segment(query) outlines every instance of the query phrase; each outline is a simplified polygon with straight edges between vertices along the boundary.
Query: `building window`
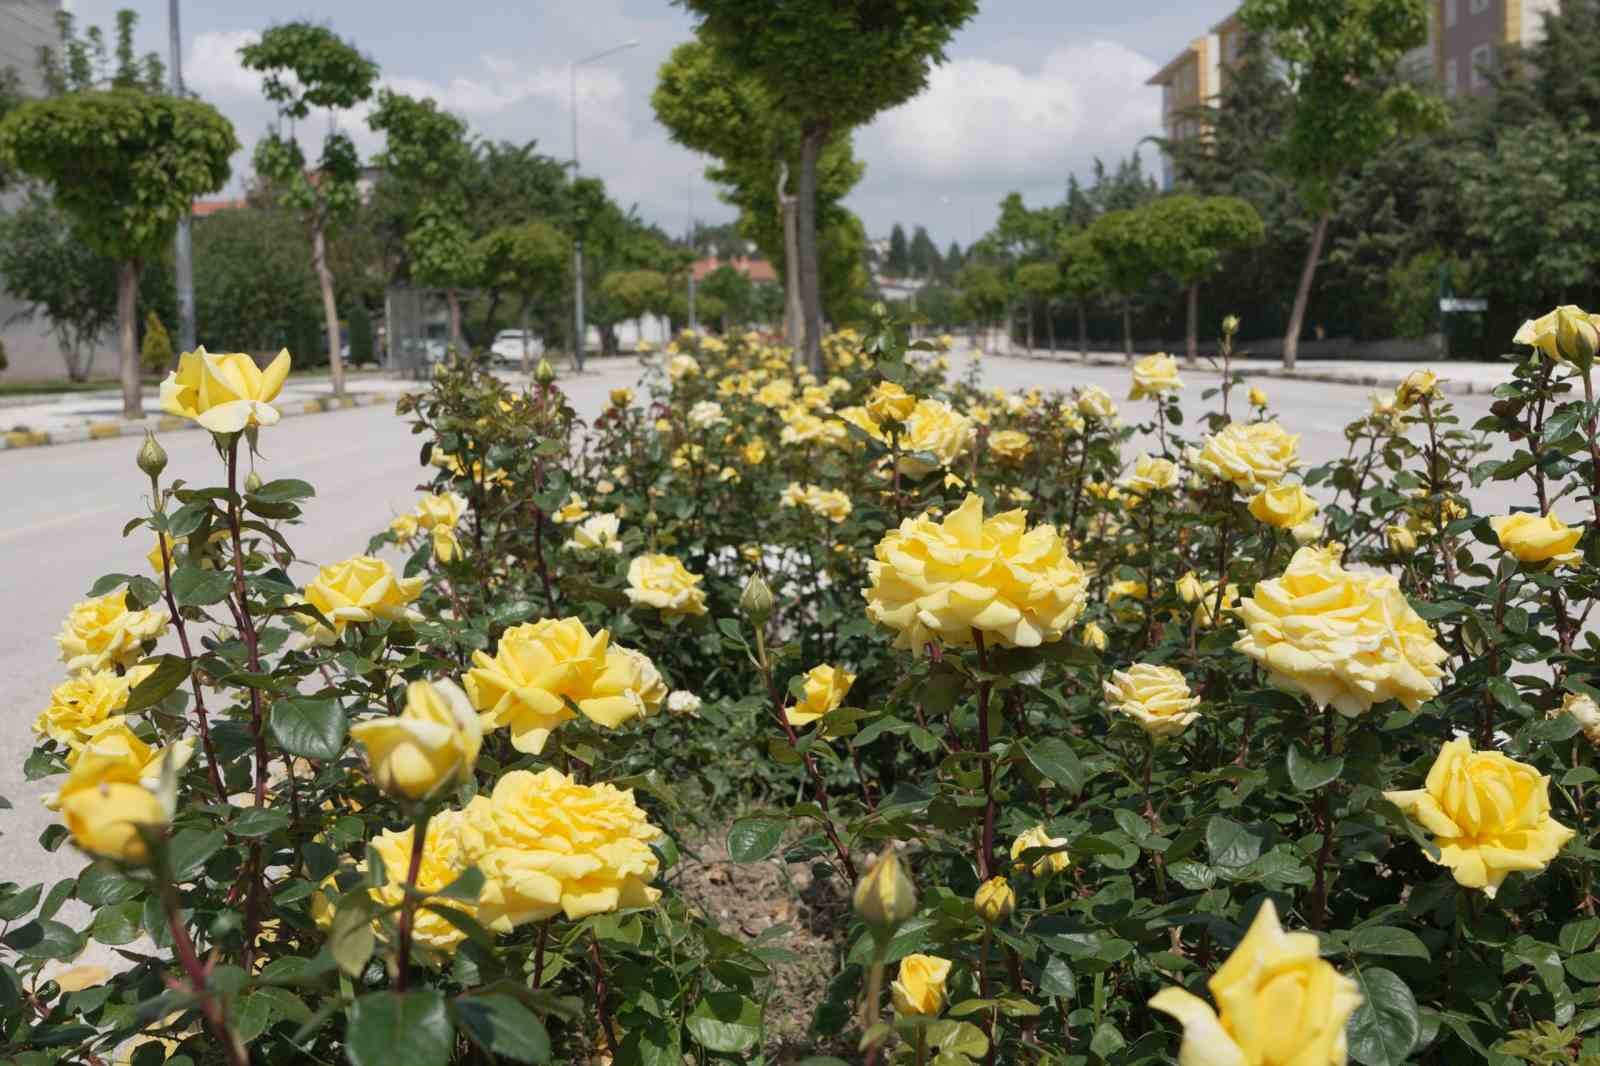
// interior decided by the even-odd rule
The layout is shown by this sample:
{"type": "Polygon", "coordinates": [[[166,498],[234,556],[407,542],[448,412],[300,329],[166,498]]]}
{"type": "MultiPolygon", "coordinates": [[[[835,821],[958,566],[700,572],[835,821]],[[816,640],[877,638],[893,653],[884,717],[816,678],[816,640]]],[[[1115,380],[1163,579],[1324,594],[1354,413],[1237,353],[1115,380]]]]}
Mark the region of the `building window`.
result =
{"type": "Polygon", "coordinates": [[[1458,91],[1458,62],[1455,58],[1451,58],[1446,61],[1445,68],[1445,96],[1454,97],[1458,91]]]}
{"type": "Polygon", "coordinates": [[[1457,20],[1457,0],[1444,0],[1444,24],[1447,29],[1455,27],[1457,20]]]}
{"type": "Polygon", "coordinates": [[[1493,56],[1491,45],[1485,43],[1477,46],[1470,52],[1471,66],[1469,78],[1469,84],[1473,90],[1485,88],[1489,84],[1488,73],[1492,66],[1493,56]]]}
{"type": "Polygon", "coordinates": [[[1489,0],[1470,0],[1470,12],[1473,14],[1479,14],[1488,10],[1489,6],[1489,0]]]}

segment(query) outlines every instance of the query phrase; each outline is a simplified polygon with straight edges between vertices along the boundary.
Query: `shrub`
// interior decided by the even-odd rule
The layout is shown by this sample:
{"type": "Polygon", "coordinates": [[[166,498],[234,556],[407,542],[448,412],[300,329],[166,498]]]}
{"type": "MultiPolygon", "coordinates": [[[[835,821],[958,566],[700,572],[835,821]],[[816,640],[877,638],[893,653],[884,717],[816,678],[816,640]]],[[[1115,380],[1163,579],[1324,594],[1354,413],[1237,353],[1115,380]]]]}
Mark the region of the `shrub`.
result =
{"type": "Polygon", "coordinates": [[[153,311],[147,314],[144,335],[140,351],[141,365],[146,373],[157,374],[167,371],[174,365],[176,358],[169,335],[157,314],[153,311]]]}

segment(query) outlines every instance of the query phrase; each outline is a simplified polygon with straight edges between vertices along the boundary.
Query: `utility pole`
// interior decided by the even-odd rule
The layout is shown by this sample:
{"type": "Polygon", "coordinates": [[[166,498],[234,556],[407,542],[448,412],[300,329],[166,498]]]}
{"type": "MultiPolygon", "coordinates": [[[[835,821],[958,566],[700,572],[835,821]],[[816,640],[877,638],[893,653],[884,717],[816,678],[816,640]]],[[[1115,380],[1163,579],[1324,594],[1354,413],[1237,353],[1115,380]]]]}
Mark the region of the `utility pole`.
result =
{"type": "MultiPolygon", "coordinates": [[[[187,204],[179,220],[175,240],[175,279],[177,292],[179,352],[192,352],[196,343],[195,310],[193,282],[191,228],[192,206],[187,204]]],[[[170,64],[170,89],[173,96],[181,98],[184,94],[181,67],[181,40],[179,16],[179,0],[169,0],[170,64]]]]}
{"type": "MultiPolygon", "coordinates": [[[[584,307],[583,236],[584,219],[578,219],[574,236],[574,328],[574,369],[582,371],[586,334],[586,323],[584,307]]],[[[572,62],[570,66],[571,84],[571,128],[574,191],[580,174],[579,150],[578,89],[577,71],[580,66],[610,55],[636,46],[640,43],[637,38],[572,62]]]]}
{"type": "Polygon", "coordinates": [[[696,312],[696,276],[695,267],[698,257],[693,210],[693,177],[691,176],[688,188],[688,225],[689,243],[692,257],[688,273],[688,320],[690,329],[698,331],[696,312]]]}

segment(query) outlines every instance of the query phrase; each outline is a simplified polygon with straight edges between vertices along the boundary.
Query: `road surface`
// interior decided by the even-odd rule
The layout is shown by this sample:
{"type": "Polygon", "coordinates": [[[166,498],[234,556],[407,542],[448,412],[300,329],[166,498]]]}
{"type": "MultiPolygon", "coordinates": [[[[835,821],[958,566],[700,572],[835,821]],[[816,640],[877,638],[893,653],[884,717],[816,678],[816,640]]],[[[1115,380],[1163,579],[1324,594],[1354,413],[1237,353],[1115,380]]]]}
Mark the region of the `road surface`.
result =
{"type": "MultiPolygon", "coordinates": [[[[125,541],[120,534],[125,520],[143,510],[147,484],[134,465],[139,439],[118,439],[0,453],[0,723],[0,794],[13,808],[0,811],[0,831],[8,856],[0,880],[49,881],[76,873],[83,861],[69,846],[51,856],[35,846],[36,837],[52,819],[38,801],[56,782],[23,782],[21,766],[32,742],[29,725],[63,675],[54,637],[67,611],[103,572],[144,572],[151,541],[146,531],[125,541]]],[[[263,478],[300,478],[314,484],[318,495],[306,504],[304,525],[290,537],[306,560],[294,576],[304,581],[314,566],[353,555],[396,514],[413,506],[424,474],[417,465],[418,441],[389,407],[374,407],[285,420],[261,435],[263,478]]],[[[1302,434],[1302,454],[1313,463],[1344,453],[1343,425],[1368,407],[1368,389],[1315,383],[1272,381],[1263,385],[1284,425],[1302,434]]],[[[1097,383],[1112,393],[1129,418],[1149,415],[1149,404],[1126,404],[1127,371],[987,357],[982,364],[985,386],[1063,388],[1080,383],[1097,383]]],[[[189,431],[166,434],[161,440],[170,457],[166,476],[207,484],[219,474],[218,462],[208,433],[189,431]]],[[[582,416],[591,417],[603,407],[608,389],[635,381],[639,368],[630,360],[626,366],[609,366],[562,383],[582,416]]],[[[1496,513],[1523,499],[1499,486],[1474,498],[1480,512],[1496,513]]],[[[1201,409],[1200,391],[1215,384],[1215,376],[1189,372],[1185,397],[1191,417],[1201,409]]],[[[1468,425],[1488,409],[1485,396],[1451,397],[1468,425]]]]}

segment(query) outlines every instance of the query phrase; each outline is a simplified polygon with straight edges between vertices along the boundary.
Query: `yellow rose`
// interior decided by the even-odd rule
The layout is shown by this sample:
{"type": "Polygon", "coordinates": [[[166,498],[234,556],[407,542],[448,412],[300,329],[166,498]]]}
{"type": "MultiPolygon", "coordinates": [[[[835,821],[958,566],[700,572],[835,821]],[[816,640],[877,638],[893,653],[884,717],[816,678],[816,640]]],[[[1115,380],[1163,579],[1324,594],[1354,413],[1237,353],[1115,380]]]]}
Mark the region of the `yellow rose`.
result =
{"type": "Polygon", "coordinates": [[[1552,820],[1549,799],[1549,780],[1534,768],[1495,751],[1474,752],[1470,742],[1464,738],[1444,743],[1420,790],[1385,791],[1384,796],[1431,835],[1439,851],[1438,863],[1449,868],[1458,885],[1483,890],[1491,899],[1511,871],[1541,872],[1574,835],[1574,830],[1552,820]]]}
{"type": "Polygon", "coordinates": [[[829,665],[817,665],[805,674],[803,700],[786,708],[786,715],[790,724],[797,727],[808,725],[841,706],[856,676],[841,667],[829,665]]]}
{"type": "Polygon", "coordinates": [[[1298,464],[1297,450],[1300,436],[1288,434],[1275,420],[1252,423],[1232,423],[1208,438],[1198,453],[1191,451],[1189,457],[1191,465],[1219,480],[1230,482],[1241,491],[1254,494],[1263,488],[1274,486],[1298,464]]]}
{"type": "Polygon", "coordinates": [[[402,514],[393,519],[389,527],[391,532],[398,541],[408,541],[418,533],[419,525],[417,517],[413,514],[402,514]]]}
{"type": "Polygon", "coordinates": [[[166,631],[168,620],[166,613],[158,608],[135,611],[127,608],[125,588],[120,588],[102,596],[79,602],[70,611],[57,636],[61,658],[72,675],[104,670],[116,666],[129,667],[142,656],[145,642],[157,640],[166,631]]]}
{"type": "Polygon", "coordinates": [[[1536,515],[1525,512],[1490,518],[1490,523],[1502,548],[1524,564],[1539,564],[1550,570],[1565,565],[1575,565],[1583,555],[1575,548],[1583,533],[1583,527],[1568,527],[1555,514],[1536,515]]]}
{"type": "Polygon", "coordinates": [[[913,953],[901,959],[897,976],[891,983],[891,996],[896,1012],[902,1016],[936,1016],[942,1012],[946,999],[946,983],[952,967],[950,960],[936,956],[913,953]]]}
{"type": "Polygon", "coordinates": [[[481,715],[484,729],[509,727],[515,750],[540,755],[554,729],[580,714],[610,729],[655,711],[666,694],[658,674],[642,669],[626,649],[611,646],[609,632],[602,629],[591,635],[579,618],[546,619],[509,628],[501,637],[494,656],[480,650],[473,653],[473,665],[464,678],[466,695],[481,715]]]}
{"type": "Polygon", "coordinates": [[[632,604],[656,607],[665,617],[697,616],[706,614],[705,593],[699,586],[703,576],[690,573],[676,556],[664,554],[646,554],[634,558],[629,565],[627,596],[632,604]]]}
{"type": "Polygon", "coordinates": [[[710,428],[726,420],[721,403],[707,400],[698,402],[691,406],[687,416],[687,422],[691,427],[703,429],[710,428]]]}
{"type": "Polygon", "coordinates": [[[570,494],[567,500],[551,517],[555,523],[568,524],[578,522],[588,516],[588,511],[584,499],[576,492],[570,494]]]}
{"type": "Polygon", "coordinates": [[[1268,399],[1265,393],[1259,387],[1251,386],[1248,391],[1247,396],[1248,401],[1253,407],[1264,408],[1268,405],[1268,399]]]}
{"type": "Polygon", "coordinates": [[[754,398],[757,403],[772,409],[786,408],[793,401],[795,390],[793,382],[781,379],[767,383],[756,391],[754,398]]]}
{"type": "Polygon", "coordinates": [[[868,618],[898,632],[894,646],[918,651],[931,640],[954,646],[972,646],[976,632],[995,644],[1028,647],[1060,640],[1083,610],[1086,584],[1083,571],[1068,554],[1053,525],[1027,527],[1024,511],[1014,510],[984,519],[982,498],[970,493],[960,507],[940,523],[927,514],[907,519],[880,540],[869,568],[871,587],[866,591],[868,618]]]}
{"type": "Polygon", "coordinates": [[[1250,514],[1265,524],[1280,529],[1291,529],[1310,521],[1318,515],[1319,505],[1305,490],[1303,485],[1280,483],[1263,489],[1248,501],[1250,514]]]}
{"type": "Polygon", "coordinates": [[[1576,720],[1585,737],[1591,744],[1600,745],[1600,706],[1589,696],[1577,693],[1566,693],[1559,708],[1551,709],[1550,718],[1565,713],[1576,720]]]}
{"type": "Polygon", "coordinates": [[[164,784],[158,780],[164,773],[176,775],[183,754],[176,748],[158,753],[155,767],[149,766],[150,749],[132,737],[141,750],[135,753],[125,742],[80,749],[62,788],[45,805],[60,812],[73,841],[81,848],[93,854],[134,864],[148,863],[149,853],[140,828],[158,828],[169,824],[175,809],[175,794],[170,776],[164,784]]]}
{"type": "MultiPolygon", "coordinates": [[[[429,821],[415,886],[416,892],[432,895],[446,888],[473,864],[463,843],[470,832],[464,825],[465,815],[459,810],[447,810],[434,815],[429,821]]],[[[408,828],[382,831],[366,844],[368,851],[381,857],[385,878],[384,885],[369,889],[370,897],[382,907],[396,907],[405,899],[405,886],[414,844],[414,831],[408,828]]],[[[428,906],[415,909],[412,926],[413,942],[439,953],[447,953],[464,939],[467,934],[431,908],[437,906],[452,908],[472,917],[478,917],[479,909],[472,901],[436,897],[428,906]]],[[[373,922],[374,931],[383,936],[386,932],[381,923],[373,922]]],[[[367,864],[364,860],[357,867],[364,870],[367,864]]]]}
{"type": "Polygon", "coordinates": [[[1183,675],[1177,669],[1137,662],[1126,671],[1114,671],[1111,680],[1102,684],[1105,697],[1113,709],[1131,718],[1152,738],[1166,738],[1178,735],[1201,715],[1194,709],[1201,701],[1192,695],[1183,675]]]}
{"type": "Polygon", "coordinates": [[[1096,384],[1080,387],[1076,402],[1076,410],[1083,416],[1108,421],[1116,417],[1117,409],[1110,394],[1096,384]]]}
{"type": "Polygon", "coordinates": [[[1600,315],[1593,315],[1574,305],[1563,305],[1537,319],[1525,321],[1513,338],[1513,343],[1533,346],[1553,361],[1567,361],[1582,364],[1592,360],[1600,343],[1600,315]]]}
{"type": "Polygon", "coordinates": [[[1168,987],[1152,997],[1148,1006],[1176,1018],[1184,1029],[1179,1057],[1180,1063],[1238,1066],[1344,1066],[1347,1060],[1346,1023],[1363,1001],[1357,984],[1320,957],[1318,936],[1308,932],[1288,933],[1281,928],[1273,901],[1264,900],[1247,934],[1208,982],[1220,1014],[1203,1000],[1180,987],[1168,987]]]}
{"type": "Polygon", "coordinates": [[[625,409],[633,403],[634,393],[632,389],[624,387],[610,389],[609,397],[612,407],[619,409],[625,409]]]}
{"type": "Polygon", "coordinates": [[[306,615],[306,625],[311,638],[320,644],[331,644],[337,641],[348,624],[381,621],[415,620],[421,616],[408,606],[420,596],[425,580],[422,576],[407,578],[397,576],[386,561],[370,556],[357,556],[342,562],[322,567],[317,576],[306,588],[301,602],[316,608],[332,624],[332,628],[306,615]]]}
{"type": "Polygon", "coordinates": [[[891,845],[885,849],[857,885],[853,894],[853,908],[858,917],[876,932],[885,935],[911,917],[916,909],[915,887],[891,845]]]}
{"type": "Polygon", "coordinates": [[[1136,458],[1134,470],[1119,482],[1120,487],[1133,494],[1142,495],[1150,492],[1175,488],[1180,480],[1177,465],[1166,459],[1142,454],[1136,458]]]}
{"type": "Polygon", "coordinates": [[[160,387],[160,403],[165,413],[191,419],[214,433],[236,433],[250,426],[269,426],[278,422],[280,414],[270,403],[278,394],[290,370],[290,355],[283,349],[265,370],[260,369],[249,354],[211,354],[202,347],[180,355],[178,368],[169,374],[160,387]]]}
{"type": "Polygon", "coordinates": [[[461,782],[471,780],[482,741],[482,725],[466,695],[454,682],[417,680],[408,684],[406,705],[399,715],[358,722],[350,727],[350,736],[366,749],[373,782],[391,795],[418,800],[452,789],[461,782]]]}
{"type": "Polygon", "coordinates": [[[988,439],[990,450],[1003,460],[1010,462],[1022,462],[1033,450],[1033,442],[1026,434],[1015,430],[1005,430],[991,434],[988,439]]]}
{"type": "Polygon", "coordinates": [[[583,785],[550,767],[537,773],[518,769],[502,775],[477,822],[482,829],[481,846],[486,849],[474,859],[487,878],[482,898],[482,920],[497,931],[563,914],[570,920],[626,908],[654,905],[661,892],[648,884],[657,876],[659,861],[649,845],[663,835],[634,801],[632,790],[620,790],[608,783],[583,785]]]}
{"type": "Polygon", "coordinates": [[[824,490],[820,486],[797,483],[790,483],[780,497],[780,507],[804,507],[837,524],[843,522],[854,509],[849,496],[839,490],[824,490]]]}
{"type": "Polygon", "coordinates": [[[1404,525],[1392,524],[1385,527],[1384,534],[1390,550],[1398,554],[1408,554],[1416,550],[1417,544],[1416,536],[1411,529],[1404,525]]]}
{"type": "Polygon", "coordinates": [[[1108,642],[1107,636],[1101,627],[1093,622],[1088,622],[1082,627],[1081,640],[1085,646],[1097,651],[1104,651],[1108,642]]]}
{"type": "Polygon", "coordinates": [[[460,554],[460,546],[454,531],[466,510],[467,502],[459,493],[447,492],[423,497],[416,509],[418,529],[430,532],[433,554],[439,561],[447,563],[460,554]]]}
{"type": "Polygon", "coordinates": [[[1013,912],[1017,896],[1004,876],[995,876],[984,882],[978,889],[974,898],[975,910],[983,921],[991,926],[1003,923],[1013,912]]]}
{"type": "Polygon", "coordinates": [[[1319,707],[1332,706],[1341,714],[1352,718],[1391,698],[1412,709],[1438,692],[1446,652],[1435,642],[1433,629],[1410,607],[1394,575],[1346,571],[1340,564],[1341,546],[1299,548],[1281,578],[1258,582],[1236,611],[1247,632],[1233,646],[1265,667],[1272,684],[1287,691],[1304,693],[1319,707]]]}
{"type": "MultiPolygon", "coordinates": [[[[1010,849],[1010,857],[1014,860],[1020,859],[1029,849],[1042,848],[1058,849],[1037,859],[1032,863],[1032,872],[1035,877],[1042,877],[1049,873],[1059,873],[1067,869],[1070,859],[1065,847],[1067,839],[1051,837],[1043,825],[1038,825],[1020,834],[1013,842],[1010,849]]],[[[1019,871],[1027,868],[1027,863],[1015,862],[1014,867],[1019,871]]]]}
{"type": "Polygon", "coordinates": [[[592,551],[607,551],[619,555],[622,550],[620,535],[620,520],[616,515],[606,514],[595,514],[574,526],[571,539],[567,546],[575,550],[592,551]]]}
{"type": "Polygon", "coordinates": [[[1142,617],[1143,611],[1132,602],[1118,606],[1120,600],[1143,601],[1148,599],[1149,589],[1145,582],[1134,579],[1119,579],[1111,582],[1106,590],[1106,604],[1120,620],[1128,620],[1142,617]]]}
{"type": "Polygon", "coordinates": [[[49,738],[59,744],[68,745],[80,741],[86,733],[122,710],[133,685],[149,674],[151,668],[136,667],[129,673],[121,676],[110,670],[90,671],[68,679],[53,689],[48,706],[35,719],[32,729],[37,736],[49,738]]]}
{"type": "Polygon", "coordinates": [[[975,434],[972,421],[938,400],[923,399],[918,401],[911,414],[905,421],[899,441],[901,452],[900,469],[903,474],[914,477],[923,476],[942,466],[951,466],[971,447],[975,434]]]}
{"type": "Polygon", "coordinates": [[[866,409],[875,421],[881,423],[901,422],[908,418],[914,409],[917,399],[898,384],[890,381],[883,381],[876,386],[869,395],[866,402],[866,409]]]}
{"type": "Polygon", "coordinates": [[[767,448],[763,440],[753,439],[744,445],[741,451],[741,458],[746,465],[757,466],[764,462],[767,454],[767,448]]]}
{"type": "Polygon", "coordinates": [[[1439,395],[1437,374],[1429,370],[1419,370],[1409,373],[1395,392],[1395,403],[1399,410],[1407,410],[1426,398],[1430,398],[1439,395]]]}
{"type": "Polygon", "coordinates": [[[1138,359],[1132,367],[1133,382],[1128,399],[1132,401],[1157,397],[1160,393],[1184,388],[1179,376],[1176,359],[1163,352],[1138,359]]]}
{"type": "Polygon", "coordinates": [[[700,364],[692,355],[680,353],[673,355],[668,364],[668,374],[671,381],[676,382],[699,376],[701,372],[700,364]]]}

